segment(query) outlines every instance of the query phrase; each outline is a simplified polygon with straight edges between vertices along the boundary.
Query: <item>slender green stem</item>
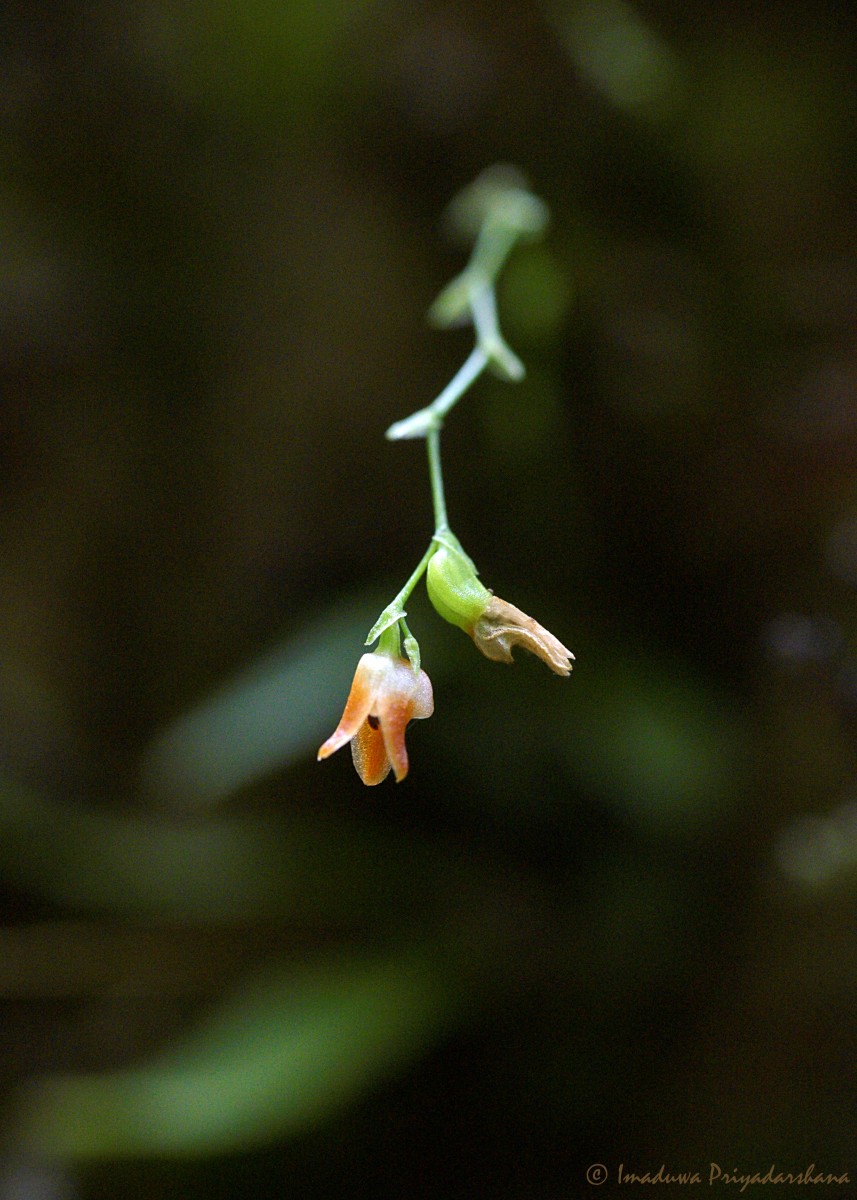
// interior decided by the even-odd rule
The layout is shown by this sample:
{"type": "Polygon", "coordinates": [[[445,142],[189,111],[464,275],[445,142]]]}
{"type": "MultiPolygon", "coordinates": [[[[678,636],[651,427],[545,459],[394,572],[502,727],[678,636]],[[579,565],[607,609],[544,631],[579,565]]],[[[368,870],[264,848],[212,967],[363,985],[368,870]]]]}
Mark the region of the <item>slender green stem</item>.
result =
{"type": "Polygon", "coordinates": [[[483,350],[486,358],[496,373],[509,381],[519,381],[525,374],[523,365],[505,342],[500,332],[497,311],[495,290],[493,284],[483,283],[473,288],[470,298],[470,304],[477,340],[477,346],[483,350]]]}
{"type": "Polygon", "coordinates": [[[481,227],[471,257],[468,269],[489,284],[493,284],[520,235],[520,231],[504,223],[488,218],[481,227]]]}
{"type": "Polygon", "coordinates": [[[397,595],[389,608],[395,606],[400,607],[404,605],[427,568],[428,562],[434,549],[433,544],[430,544],[420,561],[403,587],[397,595]]]}
{"type": "Polygon", "coordinates": [[[500,335],[496,302],[496,296],[493,284],[487,283],[474,288],[471,294],[471,308],[474,325],[479,345],[490,345],[500,340],[500,335]]]}
{"type": "Polygon", "coordinates": [[[386,437],[391,440],[426,437],[431,430],[440,430],[445,416],[485,369],[489,361],[489,357],[482,345],[477,345],[459,370],[450,382],[430,405],[393,424],[386,432],[386,437]]]}
{"type": "Polygon", "coordinates": [[[407,603],[409,596],[425,574],[426,567],[429,563],[434,546],[432,541],[428,549],[416,565],[406,584],[385,609],[384,613],[398,611],[397,621],[404,617],[404,607],[407,603]]]}
{"type": "Polygon", "coordinates": [[[433,429],[426,435],[429,469],[435,524],[435,534],[446,532],[449,528],[446,509],[440,450],[440,429],[433,429]]]}
{"type": "Polygon", "coordinates": [[[420,561],[403,587],[381,613],[367,636],[365,644],[369,645],[377,639],[385,630],[402,621],[405,615],[404,606],[417,583],[425,572],[430,558],[436,546],[432,540],[420,561]]]}
{"type": "Polygon", "coordinates": [[[429,405],[392,424],[385,435],[392,440],[426,437],[435,529],[428,548],[402,589],[380,615],[365,641],[367,646],[380,637],[380,647],[388,649],[403,635],[407,654],[415,671],[419,669],[419,648],[406,623],[405,603],[427,568],[432,555],[440,545],[446,546],[472,567],[448,524],[440,451],[440,436],[446,416],[487,367],[506,380],[520,380],[525,368],[506,344],[499,329],[494,285],[498,275],[519,236],[536,234],[547,220],[545,207],[527,192],[515,177],[504,194],[494,198],[493,209],[485,212],[468,265],[436,301],[438,321],[445,326],[470,315],[476,335],[476,345],[448,385],[429,405]]]}
{"type": "Polygon", "coordinates": [[[430,405],[429,409],[433,415],[441,421],[463,395],[472,385],[487,366],[488,358],[481,346],[477,345],[459,370],[447,386],[430,405]]]}

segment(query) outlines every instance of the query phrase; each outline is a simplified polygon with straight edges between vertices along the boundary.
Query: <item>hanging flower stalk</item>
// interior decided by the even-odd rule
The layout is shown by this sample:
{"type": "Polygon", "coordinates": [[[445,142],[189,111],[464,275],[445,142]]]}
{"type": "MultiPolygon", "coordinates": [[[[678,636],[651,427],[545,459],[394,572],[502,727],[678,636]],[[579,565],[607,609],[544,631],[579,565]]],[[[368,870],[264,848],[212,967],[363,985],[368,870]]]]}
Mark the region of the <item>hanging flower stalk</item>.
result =
{"type": "Polygon", "coordinates": [[[524,377],[524,366],[502,338],[498,323],[495,281],[515,243],[540,237],[548,222],[548,209],[513,168],[497,167],[485,172],[451,204],[450,217],[458,231],[474,239],[473,253],[464,271],[445,288],[429,310],[429,319],[440,328],[471,321],[475,332],[475,347],[453,379],[432,403],[391,426],[385,436],[391,440],[425,438],[436,528],[423,557],[401,590],[380,615],[366,638],[367,647],[378,640],[378,649],[361,657],[339,726],[317,752],[323,760],[350,740],[356,771],[367,786],[380,783],[392,770],[398,783],[409,771],[404,732],[410,720],[429,717],[434,710],[430,678],[421,668],[420,647],[407,625],[405,603],[424,574],[430,601],[441,617],[467,632],[486,658],[511,663],[513,648],[520,646],[540,658],[558,675],[569,676],[574,655],[557,638],[521,610],[494,595],[479,581],[477,569],[450,528],[447,516],[440,455],[440,437],[445,418],[457,402],[486,370],[512,383],[524,377]]]}

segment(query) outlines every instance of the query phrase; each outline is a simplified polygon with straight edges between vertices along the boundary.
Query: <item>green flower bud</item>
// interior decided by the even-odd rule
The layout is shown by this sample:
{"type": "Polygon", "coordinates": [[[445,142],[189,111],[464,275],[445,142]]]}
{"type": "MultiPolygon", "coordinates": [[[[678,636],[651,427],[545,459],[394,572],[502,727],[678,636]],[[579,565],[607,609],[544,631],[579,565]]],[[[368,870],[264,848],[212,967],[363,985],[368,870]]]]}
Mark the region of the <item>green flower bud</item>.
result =
{"type": "Polygon", "coordinates": [[[543,232],[549,221],[549,212],[545,203],[531,192],[526,179],[516,168],[500,164],[487,169],[455,198],[449,207],[447,217],[455,232],[468,239],[478,237],[485,222],[496,223],[527,239],[534,239],[543,232]]]}
{"type": "Polygon", "coordinates": [[[471,634],[476,623],[485,610],[492,597],[491,592],[480,583],[473,563],[464,552],[449,545],[440,545],[429,561],[427,571],[427,591],[432,604],[442,618],[471,634]]]}

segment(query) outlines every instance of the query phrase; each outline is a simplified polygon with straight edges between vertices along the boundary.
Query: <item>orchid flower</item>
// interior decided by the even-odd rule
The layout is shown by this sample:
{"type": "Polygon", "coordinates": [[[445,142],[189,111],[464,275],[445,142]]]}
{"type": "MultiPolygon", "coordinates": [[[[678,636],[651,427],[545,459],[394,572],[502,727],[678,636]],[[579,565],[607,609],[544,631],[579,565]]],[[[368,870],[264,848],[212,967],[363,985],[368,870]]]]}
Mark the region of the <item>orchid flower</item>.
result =
{"type": "Polygon", "coordinates": [[[405,742],[405,730],[410,720],[426,718],[433,714],[433,686],[424,670],[415,670],[407,660],[379,650],[362,656],[359,661],[341,720],[336,730],[318,750],[318,760],[325,759],[350,740],[355,767],[365,785],[381,784],[392,768],[398,783],[407,775],[409,763],[405,742]]]}

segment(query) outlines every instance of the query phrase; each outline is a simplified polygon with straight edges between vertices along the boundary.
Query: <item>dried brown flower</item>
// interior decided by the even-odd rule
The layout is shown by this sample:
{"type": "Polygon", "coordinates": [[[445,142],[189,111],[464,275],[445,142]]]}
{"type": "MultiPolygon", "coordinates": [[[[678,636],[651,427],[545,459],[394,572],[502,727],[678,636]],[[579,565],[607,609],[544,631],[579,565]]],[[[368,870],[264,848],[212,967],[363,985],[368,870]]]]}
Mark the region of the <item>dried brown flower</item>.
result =
{"type": "Polygon", "coordinates": [[[496,596],[492,596],[480,617],[475,622],[471,635],[478,648],[490,659],[507,663],[513,661],[512,648],[519,645],[540,658],[558,675],[569,676],[574,655],[553,635],[532,618],[517,608],[496,596]]]}

